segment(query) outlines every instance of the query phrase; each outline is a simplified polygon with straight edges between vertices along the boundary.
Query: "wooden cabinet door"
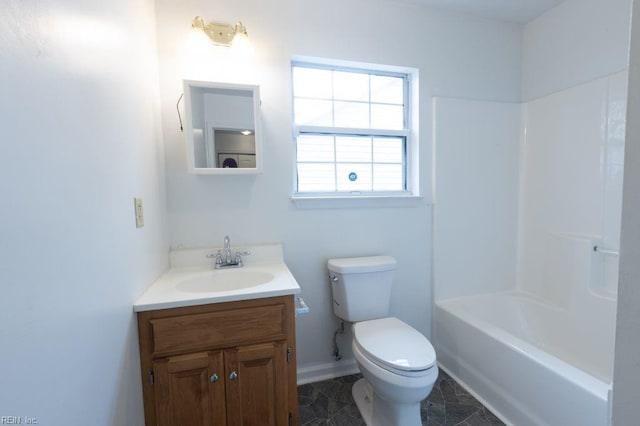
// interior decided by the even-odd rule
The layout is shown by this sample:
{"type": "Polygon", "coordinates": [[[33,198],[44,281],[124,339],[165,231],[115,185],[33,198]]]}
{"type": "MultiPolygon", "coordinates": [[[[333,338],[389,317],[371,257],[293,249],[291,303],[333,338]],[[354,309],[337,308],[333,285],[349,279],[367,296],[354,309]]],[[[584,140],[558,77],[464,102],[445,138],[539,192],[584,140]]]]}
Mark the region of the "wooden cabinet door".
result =
{"type": "Polygon", "coordinates": [[[155,380],[155,401],[157,426],[224,426],[226,423],[223,351],[214,351],[175,356],[153,361],[155,380]]]}
{"type": "Polygon", "coordinates": [[[286,348],[285,342],[271,342],[224,350],[227,397],[227,421],[229,426],[280,426],[288,424],[289,411],[288,406],[288,390],[286,348]]]}

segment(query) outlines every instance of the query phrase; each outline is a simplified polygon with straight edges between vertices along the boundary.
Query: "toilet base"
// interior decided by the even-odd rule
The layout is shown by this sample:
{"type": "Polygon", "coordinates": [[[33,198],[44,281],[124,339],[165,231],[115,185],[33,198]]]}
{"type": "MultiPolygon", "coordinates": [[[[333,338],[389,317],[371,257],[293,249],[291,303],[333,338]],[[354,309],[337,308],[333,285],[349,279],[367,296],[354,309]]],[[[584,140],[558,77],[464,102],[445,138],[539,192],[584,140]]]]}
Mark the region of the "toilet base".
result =
{"type": "Polygon", "coordinates": [[[352,394],[361,415],[367,426],[372,426],[373,402],[373,393],[371,385],[363,378],[355,382],[352,387],[352,394]]]}
{"type": "Polygon", "coordinates": [[[382,399],[374,394],[372,386],[367,380],[363,378],[355,382],[352,388],[352,394],[361,415],[367,426],[422,426],[420,407],[420,402],[407,404],[398,404],[382,399]]]}

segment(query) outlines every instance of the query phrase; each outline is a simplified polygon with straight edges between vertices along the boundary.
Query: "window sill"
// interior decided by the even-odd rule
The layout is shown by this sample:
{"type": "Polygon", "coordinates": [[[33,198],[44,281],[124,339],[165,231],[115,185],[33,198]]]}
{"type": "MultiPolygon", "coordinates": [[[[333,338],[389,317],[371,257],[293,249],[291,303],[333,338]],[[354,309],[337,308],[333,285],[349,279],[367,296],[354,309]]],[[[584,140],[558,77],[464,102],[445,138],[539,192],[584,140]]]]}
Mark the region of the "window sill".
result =
{"type": "Polygon", "coordinates": [[[298,209],[330,209],[353,208],[387,208],[410,207],[415,207],[428,204],[424,200],[423,196],[410,195],[358,196],[306,196],[294,195],[290,198],[298,209]]]}

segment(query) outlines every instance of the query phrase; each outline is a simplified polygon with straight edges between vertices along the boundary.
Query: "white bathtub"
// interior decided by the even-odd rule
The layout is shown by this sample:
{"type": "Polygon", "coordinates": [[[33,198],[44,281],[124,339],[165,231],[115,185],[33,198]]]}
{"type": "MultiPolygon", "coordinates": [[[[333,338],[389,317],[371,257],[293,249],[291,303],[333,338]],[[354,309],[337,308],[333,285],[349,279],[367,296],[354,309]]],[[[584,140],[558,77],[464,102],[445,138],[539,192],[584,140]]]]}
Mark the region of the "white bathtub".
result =
{"type": "Polygon", "coordinates": [[[609,424],[609,399],[613,366],[615,314],[615,302],[603,300],[591,304],[591,312],[583,309],[582,315],[552,306],[521,293],[509,292],[464,297],[435,302],[433,340],[440,366],[464,385],[505,422],[517,426],[605,426],[609,424]]]}

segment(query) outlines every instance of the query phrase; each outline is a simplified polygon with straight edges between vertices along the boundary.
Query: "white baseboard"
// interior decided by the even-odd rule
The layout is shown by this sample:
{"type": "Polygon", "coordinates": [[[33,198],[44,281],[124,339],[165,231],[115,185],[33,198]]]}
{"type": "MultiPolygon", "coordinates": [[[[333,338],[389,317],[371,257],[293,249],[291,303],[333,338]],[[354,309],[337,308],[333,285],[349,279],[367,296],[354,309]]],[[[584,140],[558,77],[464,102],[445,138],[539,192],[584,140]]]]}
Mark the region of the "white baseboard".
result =
{"type": "Polygon", "coordinates": [[[359,373],[358,367],[354,359],[349,360],[345,360],[329,363],[311,365],[303,367],[299,367],[297,371],[297,381],[298,385],[320,381],[353,374],[359,373]]]}

